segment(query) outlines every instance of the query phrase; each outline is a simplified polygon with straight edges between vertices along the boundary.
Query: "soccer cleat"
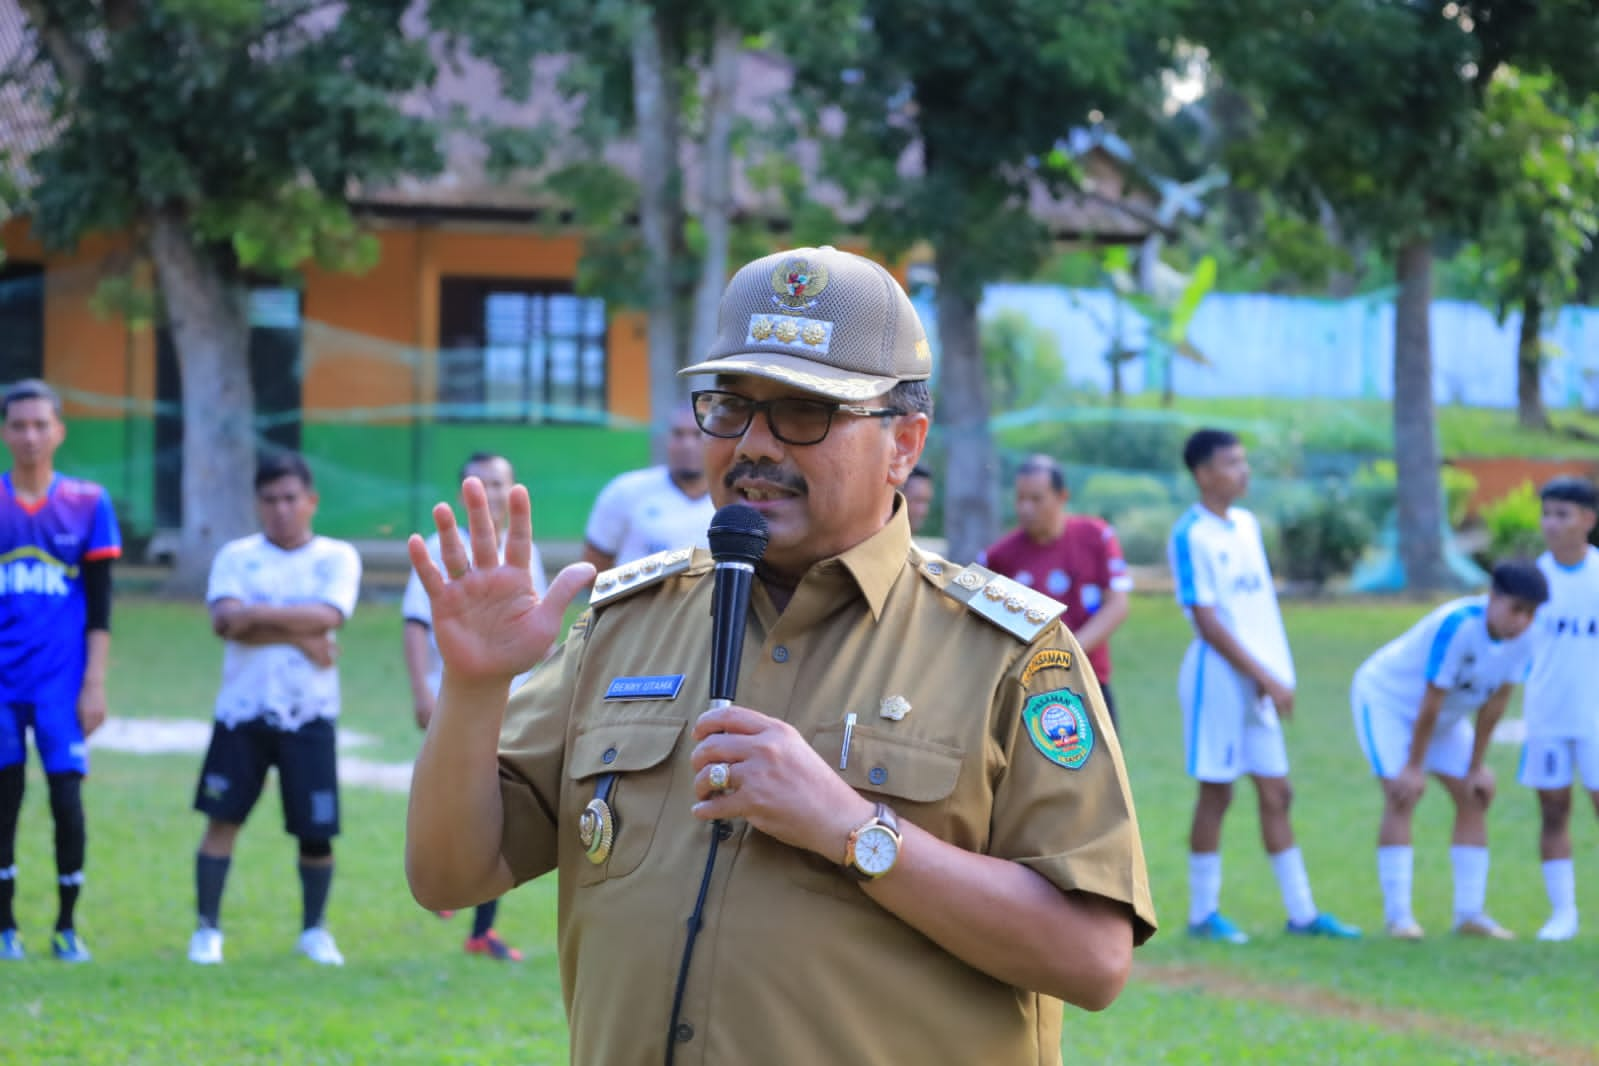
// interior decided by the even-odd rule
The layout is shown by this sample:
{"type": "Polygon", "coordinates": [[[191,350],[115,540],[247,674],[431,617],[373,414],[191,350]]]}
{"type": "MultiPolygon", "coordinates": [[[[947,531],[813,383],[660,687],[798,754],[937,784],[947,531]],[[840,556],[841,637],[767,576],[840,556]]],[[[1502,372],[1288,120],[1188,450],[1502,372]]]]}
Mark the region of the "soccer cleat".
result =
{"type": "Polygon", "coordinates": [[[1214,912],[1201,922],[1188,925],[1188,935],[1193,938],[1241,945],[1248,943],[1250,937],[1218,912],[1214,912]]]}
{"type": "Polygon", "coordinates": [[[220,965],[223,961],[223,935],[219,929],[205,927],[196,930],[192,936],[188,952],[188,958],[190,962],[201,965],[220,965]]]}
{"type": "Polygon", "coordinates": [[[299,951],[318,964],[334,966],[343,966],[344,959],[330,933],[325,929],[319,926],[304,930],[300,935],[297,946],[299,951]]]}
{"type": "Polygon", "coordinates": [[[0,961],[21,961],[26,959],[26,954],[20,934],[16,929],[0,930],[0,961]]]}
{"type": "Polygon", "coordinates": [[[1515,933],[1501,926],[1485,913],[1458,920],[1454,927],[1454,932],[1459,936],[1507,941],[1516,939],[1515,933]]]}
{"type": "Polygon", "coordinates": [[[1286,925],[1286,930],[1289,934],[1301,936],[1348,940],[1361,938],[1362,932],[1360,928],[1345,924],[1329,913],[1320,912],[1310,921],[1302,925],[1289,921],[1286,925]]]}
{"type": "Polygon", "coordinates": [[[1536,935],[1539,941],[1565,941],[1573,939],[1578,932],[1579,920],[1577,911],[1573,909],[1554,913],[1536,935]]]}
{"type": "Polygon", "coordinates": [[[60,961],[72,963],[85,963],[91,961],[92,956],[84,943],[74,930],[58,930],[52,938],[51,945],[53,956],[60,961]]]}
{"type": "Polygon", "coordinates": [[[1393,939],[1405,941],[1419,941],[1425,938],[1424,930],[1412,918],[1400,921],[1391,921],[1386,924],[1386,931],[1388,936],[1393,939]]]}
{"type": "Polygon", "coordinates": [[[507,944],[495,930],[491,929],[481,937],[469,937],[465,942],[465,951],[470,954],[481,954],[496,960],[508,962],[522,962],[523,956],[519,950],[507,944]]]}

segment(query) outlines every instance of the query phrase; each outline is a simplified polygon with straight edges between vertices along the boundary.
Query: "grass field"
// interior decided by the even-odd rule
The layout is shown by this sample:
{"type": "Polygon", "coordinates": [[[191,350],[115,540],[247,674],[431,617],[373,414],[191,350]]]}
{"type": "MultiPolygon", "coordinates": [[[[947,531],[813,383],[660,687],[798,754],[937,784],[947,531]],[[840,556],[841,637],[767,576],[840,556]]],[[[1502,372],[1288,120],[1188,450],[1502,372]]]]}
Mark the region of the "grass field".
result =
{"type": "MultiPolygon", "coordinates": [[[[193,967],[184,957],[193,918],[192,855],[202,823],[188,808],[199,757],[98,753],[88,790],[92,850],[80,925],[97,958],[75,969],[44,958],[54,906],[49,824],[42,779],[32,778],[21,832],[19,913],[34,959],[0,968],[0,1063],[564,1063],[565,1025],[554,961],[554,885],[528,885],[504,903],[499,926],[529,957],[511,969],[462,954],[466,916],[442,923],[410,901],[401,872],[404,796],[349,788],[329,921],[350,963],[342,970],[321,970],[293,954],[299,903],[292,842],[282,834],[276,799],[265,802],[241,839],[224,908],[228,963],[219,969],[193,967]]],[[[1599,963],[1599,827],[1586,809],[1576,819],[1579,891],[1589,925],[1569,944],[1458,942],[1443,934],[1448,921],[1447,802],[1430,792],[1418,819],[1417,912],[1434,937],[1423,944],[1306,942],[1285,938],[1274,880],[1259,847],[1251,795],[1241,791],[1225,837],[1224,909],[1257,938],[1242,948],[1197,944],[1186,939],[1186,833],[1193,787],[1181,774],[1181,731],[1172,693],[1187,630],[1169,600],[1140,597],[1117,643],[1117,689],[1148,861],[1163,929],[1138,955],[1134,978],[1116,1005],[1100,1015],[1066,1014],[1066,1062],[1106,1064],[1181,1063],[1599,1063],[1599,1021],[1593,1006],[1599,963]]],[[[1372,849],[1380,801],[1355,744],[1345,692],[1357,661],[1420,614],[1420,606],[1293,605],[1287,615],[1302,674],[1298,716],[1287,728],[1297,787],[1296,822],[1320,905],[1370,929],[1381,923],[1372,849]]],[[[119,605],[111,684],[114,715],[208,718],[220,654],[199,607],[128,601],[119,605]]],[[[400,660],[398,614],[393,606],[370,605],[358,613],[344,641],[346,724],[379,739],[362,757],[394,761],[410,758],[417,744],[400,660]]],[[[1529,937],[1545,917],[1532,797],[1513,782],[1515,750],[1494,750],[1502,797],[1491,815],[1494,860],[1489,903],[1499,920],[1529,937]]]]}

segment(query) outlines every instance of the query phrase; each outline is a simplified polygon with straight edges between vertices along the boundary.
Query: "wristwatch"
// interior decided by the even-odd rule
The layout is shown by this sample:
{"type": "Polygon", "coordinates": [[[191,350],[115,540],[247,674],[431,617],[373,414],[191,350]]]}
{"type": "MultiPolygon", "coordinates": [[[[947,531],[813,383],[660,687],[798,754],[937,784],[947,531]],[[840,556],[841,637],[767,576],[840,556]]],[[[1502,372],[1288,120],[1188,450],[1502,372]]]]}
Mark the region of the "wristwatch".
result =
{"type": "Polygon", "coordinates": [[[898,858],[902,842],[895,813],[885,804],[878,803],[873,817],[851,831],[847,839],[843,868],[852,877],[863,882],[881,877],[892,869],[898,858]]]}

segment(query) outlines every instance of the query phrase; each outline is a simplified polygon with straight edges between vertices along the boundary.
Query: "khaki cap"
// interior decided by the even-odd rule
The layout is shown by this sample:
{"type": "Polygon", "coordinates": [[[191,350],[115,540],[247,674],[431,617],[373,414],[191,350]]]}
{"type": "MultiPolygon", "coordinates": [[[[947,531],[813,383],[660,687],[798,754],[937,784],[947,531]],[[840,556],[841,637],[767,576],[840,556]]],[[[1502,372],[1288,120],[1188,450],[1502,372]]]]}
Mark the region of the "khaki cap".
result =
{"type": "Polygon", "coordinates": [[[842,401],[857,402],[883,395],[899,382],[929,379],[932,369],[931,350],[915,310],[903,288],[883,266],[867,258],[826,246],[783,251],[751,262],[738,271],[725,289],[720,305],[717,337],[705,361],[678,371],[681,376],[721,374],[764,377],[842,401]]]}

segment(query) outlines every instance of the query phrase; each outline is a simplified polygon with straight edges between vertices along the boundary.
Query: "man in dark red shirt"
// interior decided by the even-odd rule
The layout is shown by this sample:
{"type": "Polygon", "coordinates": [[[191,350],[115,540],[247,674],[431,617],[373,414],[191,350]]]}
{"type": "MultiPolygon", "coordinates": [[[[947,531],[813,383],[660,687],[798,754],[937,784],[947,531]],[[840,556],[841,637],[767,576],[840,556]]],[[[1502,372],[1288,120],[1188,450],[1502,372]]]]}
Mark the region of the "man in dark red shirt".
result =
{"type": "Polygon", "coordinates": [[[1114,529],[1099,518],[1067,514],[1066,506],[1070,495],[1060,465],[1048,455],[1032,455],[1021,465],[1014,483],[1018,528],[987,548],[978,562],[1066,605],[1064,620],[1088,656],[1099,681],[1114,724],[1117,714],[1109,683],[1111,672],[1108,638],[1126,619],[1132,583],[1114,529]]]}

